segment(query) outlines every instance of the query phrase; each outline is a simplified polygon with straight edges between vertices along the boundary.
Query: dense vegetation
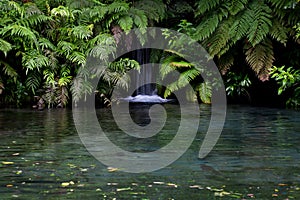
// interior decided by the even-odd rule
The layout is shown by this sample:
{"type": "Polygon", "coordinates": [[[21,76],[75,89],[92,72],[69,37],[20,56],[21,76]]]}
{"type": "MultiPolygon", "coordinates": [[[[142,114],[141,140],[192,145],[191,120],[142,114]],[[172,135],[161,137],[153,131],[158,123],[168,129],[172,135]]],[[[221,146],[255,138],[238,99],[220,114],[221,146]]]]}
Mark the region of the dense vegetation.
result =
{"type": "MultiPolygon", "coordinates": [[[[185,33],[205,47],[223,75],[227,93],[231,102],[250,102],[258,104],[270,105],[272,100],[276,99],[278,105],[286,102],[289,107],[299,108],[300,104],[300,48],[300,2],[296,0],[245,0],[227,1],[213,0],[209,1],[149,0],[132,1],[68,0],[26,0],[20,1],[1,0],[0,5],[0,102],[1,106],[14,106],[18,107],[35,104],[38,100],[40,106],[57,107],[64,107],[70,104],[71,100],[82,98],[84,92],[94,92],[84,77],[75,81],[75,77],[85,64],[87,56],[92,53],[95,45],[110,47],[98,52],[104,58],[110,54],[108,49],[112,49],[116,42],[111,36],[122,31],[126,32],[134,28],[138,28],[143,32],[146,27],[153,26],[165,27],[185,33]],[[284,94],[280,99],[277,94],[284,94]]],[[[180,54],[164,52],[157,60],[162,63],[161,74],[165,75],[170,69],[177,69],[184,75],[188,77],[202,101],[206,103],[210,103],[210,85],[199,81],[201,74],[195,67],[181,58],[180,54]]],[[[109,101],[113,86],[117,84],[126,87],[126,79],[119,79],[120,75],[133,68],[139,68],[139,64],[131,57],[124,57],[111,64],[105,72],[98,71],[102,78],[96,91],[103,104],[109,101]]],[[[165,96],[184,85],[178,81],[173,86],[165,96]]]]}

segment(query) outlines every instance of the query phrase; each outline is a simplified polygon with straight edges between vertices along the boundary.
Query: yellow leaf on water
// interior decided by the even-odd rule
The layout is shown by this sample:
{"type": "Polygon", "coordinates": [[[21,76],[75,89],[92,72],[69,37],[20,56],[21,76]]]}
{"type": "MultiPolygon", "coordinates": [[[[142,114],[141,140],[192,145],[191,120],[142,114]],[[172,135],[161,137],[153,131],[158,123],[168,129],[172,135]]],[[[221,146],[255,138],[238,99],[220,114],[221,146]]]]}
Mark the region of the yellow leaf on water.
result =
{"type": "Polygon", "coordinates": [[[124,191],[132,190],[133,189],[129,187],[127,188],[117,188],[116,192],[117,190],[117,192],[124,191]]]}
{"type": "Polygon", "coordinates": [[[20,170],[15,173],[18,175],[22,174],[22,170],[20,170]]]}
{"type": "Polygon", "coordinates": [[[204,189],[202,186],[198,185],[192,185],[188,187],[190,187],[190,188],[203,189],[204,189]]]}
{"type": "Polygon", "coordinates": [[[65,182],[61,183],[61,185],[62,187],[66,187],[70,185],[70,183],[68,182],[65,182]]]}
{"type": "Polygon", "coordinates": [[[14,162],[4,161],[1,163],[5,165],[10,165],[14,164],[14,162]]]}
{"type": "Polygon", "coordinates": [[[168,186],[171,186],[177,188],[178,186],[176,184],[172,183],[167,183],[168,186]]]}
{"type": "Polygon", "coordinates": [[[107,168],[108,172],[114,172],[120,170],[118,168],[110,167],[107,168]]]}

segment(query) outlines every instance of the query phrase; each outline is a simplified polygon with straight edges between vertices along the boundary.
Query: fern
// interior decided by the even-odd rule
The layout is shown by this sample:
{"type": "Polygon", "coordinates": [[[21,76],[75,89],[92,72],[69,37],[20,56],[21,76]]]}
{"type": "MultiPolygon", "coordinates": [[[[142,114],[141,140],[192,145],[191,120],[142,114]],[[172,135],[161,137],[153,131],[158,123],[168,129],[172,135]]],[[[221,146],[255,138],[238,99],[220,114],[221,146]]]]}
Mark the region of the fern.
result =
{"type": "Polygon", "coordinates": [[[57,16],[62,18],[73,19],[74,19],[74,16],[70,10],[66,7],[62,6],[58,6],[57,8],[53,8],[51,11],[51,15],[53,16],[57,16]]]}
{"type": "Polygon", "coordinates": [[[1,31],[0,29],[0,35],[4,35],[17,36],[22,38],[27,39],[30,41],[31,45],[34,44],[35,44],[38,49],[37,39],[36,36],[34,32],[28,28],[20,25],[15,24],[4,27],[1,31]]]}
{"type": "Polygon", "coordinates": [[[44,38],[39,38],[38,40],[39,46],[42,51],[48,49],[52,50],[56,50],[56,48],[53,43],[51,43],[48,39],[44,38]]]}
{"type": "Polygon", "coordinates": [[[129,4],[124,2],[119,2],[117,1],[112,3],[108,5],[107,6],[108,12],[111,13],[116,13],[127,12],[129,9],[129,4]]]}
{"type": "Polygon", "coordinates": [[[7,53],[12,49],[12,45],[8,42],[0,38],[0,51],[2,51],[3,52],[6,57],[7,55],[7,53]]]}
{"type": "Polygon", "coordinates": [[[228,4],[225,7],[230,11],[228,12],[232,15],[235,15],[242,11],[245,7],[245,6],[248,2],[248,0],[234,0],[226,2],[228,4]]]}
{"type": "Polygon", "coordinates": [[[118,23],[123,30],[127,33],[132,29],[133,25],[133,20],[130,16],[126,15],[122,17],[118,20],[118,23]]]}
{"type": "Polygon", "coordinates": [[[136,26],[136,27],[140,29],[141,33],[145,33],[146,32],[146,28],[148,24],[148,20],[146,15],[144,11],[140,10],[137,9],[132,7],[129,11],[129,15],[133,18],[133,21],[136,26]]]}
{"type": "Polygon", "coordinates": [[[25,9],[18,4],[17,2],[13,1],[8,1],[8,6],[14,10],[17,11],[17,12],[20,16],[22,19],[25,14],[25,9]]]}
{"type": "Polygon", "coordinates": [[[38,51],[34,50],[24,53],[23,57],[22,58],[22,64],[26,69],[26,73],[27,75],[29,70],[33,70],[35,69],[40,70],[41,68],[49,66],[50,64],[49,58],[44,55],[40,54],[38,51]]]}
{"type": "Polygon", "coordinates": [[[37,71],[30,71],[28,74],[28,76],[25,82],[26,87],[30,90],[31,90],[34,95],[36,91],[40,86],[42,80],[41,79],[41,74],[37,71]]]}
{"type": "Polygon", "coordinates": [[[230,39],[229,32],[231,25],[230,21],[223,21],[219,26],[214,35],[207,40],[209,45],[209,47],[208,51],[210,55],[212,57],[219,53],[220,50],[225,46],[226,46],[230,39]]]}
{"type": "Polygon", "coordinates": [[[165,12],[166,7],[164,3],[162,1],[158,0],[141,0],[134,4],[134,7],[137,9],[144,11],[145,14],[149,20],[153,20],[157,22],[158,22],[164,18],[166,13],[165,12]]]}
{"type": "Polygon", "coordinates": [[[262,43],[248,49],[245,53],[247,62],[250,66],[256,73],[262,81],[268,80],[269,72],[269,70],[272,66],[274,60],[274,56],[272,43],[270,39],[265,39],[262,43]]]}
{"type": "Polygon", "coordinates": [[[5,74],[14,80],[15,84],[17,82],[18,74],[15,69],[13,69],[8,63],[1,61],[0,62],[0,67],[2,64],[3,68],[2,69],[5,74]]]}
{"type": "Polygon", "coordinates": [[[60,55],[63,55],[68,56],[75,50],[76,46],[72,43],[64,41],[59,41],[57,45],[58,50],[57,50],[60,55]]]}
{"type": "Polygon", "coordinates": [[[270,33],[269,33],[272,38],[283,44],[287,44],[286,43],[288,39],[288,33],[289,29],[288,29],[283,25],[279,22],[279,20],[275,18],[272,23],[273,25],[270,30],[270,33]]]}
{"type": "Polygon", "coordinates": [[[219,19],[217,15],[211,15],[203,19],[201,23],[196,27],[196,32],[193,38],[194,38],[201,41],[211,36],[214,31],[215,31],[218,26],[219,22],[219,19]]]}
{"type": "Polygon", "coordinates": [[[271,17],[272,19],[271,12],[272,10],[266,5],[258,1],[253,3],[250,6],[250,8],[253,12],[253,21],[249,30],[249,34],[248,39],[249,37],[249,42],[254,46],[262,41],[269,32],[270,28],[272,25],[271,17]]]}
{"type": "Polygon", "coordinates": [[[93,27],[92,23],[91,25],[87,26],[77,26],[73,28],[72,27],[71,33],[74,37],[80,39],[84,39],[86,40],[92,36],[93,32],[92,33],[93,27]]]}
{"type": "Polygon", "coordinates": [[[238,14],[236,18],[236,19],[232,25],[232,26],[229,31],[229,33],[231,40],[235,43],[242,38],[248,35],[249,30],[251,26],[251,24],[253,20],[252,16],[253,16],[252,10],[248,9],[247,9],[243,12],[238,14]]]}
{"type": "Polygon", "coordinates": [[[17,21],[16,20],[16,24],[19,24],[26,27],[32,27],[37,26],[43,23],[45,23],[53,19],[51,19],[51,18],[42,14],[35,14],[30,16],[29,16],[25,18],[22,18],[17,21]]]}
{"type": "Polygon", "coordinates": [[[199,97],[202,102],[206,104],[210,104],[211,103],[212,89],[211,85],[205,82],[201,83],[200,83],[196,89],[197,92],[198,90],[199,97]]]}
{"type": "Polygon", "coordinates": [[[203,14],[208,11],[212,10],[218,6],[222,0],[212,0],[210,1],[198,1],[197,4],[197,10],[195,14],[196,14],[196,16],[202,15],[203,14]]]}
{"type": "Polygon", "coordinates": [[[31,2],[26,2],[28,3],[24,4],[24,7],[23,7],[25,11],[25,17],[29,17],[33,15],[41,15],[42,13],[40,9],[38,8],[36,4],[31,2]]]}
{"type": "Polygon", "coordinates": [[[86,57],[83,53],[75,51],[73,52],[72,53],[72,54],[67,57],[70,61],[79,65],[80,66],[84,66],[84,65],[86,62],[86,57]]]}

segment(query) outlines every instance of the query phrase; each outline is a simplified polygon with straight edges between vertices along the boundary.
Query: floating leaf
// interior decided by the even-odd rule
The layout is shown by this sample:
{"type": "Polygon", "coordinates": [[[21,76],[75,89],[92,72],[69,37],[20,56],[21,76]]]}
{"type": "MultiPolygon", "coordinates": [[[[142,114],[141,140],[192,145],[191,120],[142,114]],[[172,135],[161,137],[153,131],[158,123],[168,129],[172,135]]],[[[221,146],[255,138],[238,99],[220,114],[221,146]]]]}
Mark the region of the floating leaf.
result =
{"type": "Polygon", "coordinates": [[[163,182],[153,182],[153,184],[162,185],[166,183],[163,182]]]}
{"type": "Polygon", "coordinates": [[[3,161],[2,164],[7,165],[11,165],[15,163],[13,162],[7,161],[3,161]]]}
{"type": "Polygon", "coordinates": [[[110,167],[107,168],[108,172],[114,172],[120,170],[118,168],[110,167]]]}
{"type": "Polygon", "coordinates": [[[68,182],[65,182],[61,183],[61,185],[62,187],[66,187],[70,185],[70,183],[68,182]]]}
{"type": "Polygon", "coordinates": [[[18,175],[19,175],[23,173],[23,172],[24,171],[20,170],[15,173],[18,175]]]}
{"type": "Polygon", "coordinates": [[[192,186],[188,186],[193,189],[195,188],[196,189],[200,189],[200,190],[204,189],[202,186],[198,185],[190,185],[192,186]]]}
{"type": "Polygon", "coordinates": [[[167,183],[167,186],[169,186],[177,188],[179,186],[173,183],[167,183]]]}
{"type": "Polygon", "coordinates": [[[117,192],[124,191],[132,190],[132,188],[128,187],[126,188],[117,188],[116,192],[117,190],[117,192]]]}

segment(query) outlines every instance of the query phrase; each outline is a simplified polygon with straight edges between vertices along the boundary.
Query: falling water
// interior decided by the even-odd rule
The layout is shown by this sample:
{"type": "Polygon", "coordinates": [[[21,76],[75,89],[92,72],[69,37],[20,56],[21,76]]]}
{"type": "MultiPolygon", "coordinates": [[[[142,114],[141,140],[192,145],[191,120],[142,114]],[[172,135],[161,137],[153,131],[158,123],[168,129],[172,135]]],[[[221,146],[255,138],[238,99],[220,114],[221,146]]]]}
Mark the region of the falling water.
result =
{"type": "Polygon", "coordinates": [[[122,99],[131,102],[155,103],[162,103],[170,101],[168,99],[164,99],[157,95],[157,93],[156,84],[150,84],[148,83],[153,83],[155,82],[154,71],[153,67],[150,65],[145,66],[145,64],[151,63],[150,62],[150,49],[138,49],[140,50],[133,51],[132,54],[133,59],[134,59],[140,64],[141,68],[140,73],[137,73],[134,78],[136,87],[135,86],[136,90],[133,95],[122,99]]]}

